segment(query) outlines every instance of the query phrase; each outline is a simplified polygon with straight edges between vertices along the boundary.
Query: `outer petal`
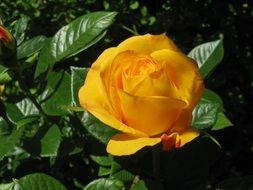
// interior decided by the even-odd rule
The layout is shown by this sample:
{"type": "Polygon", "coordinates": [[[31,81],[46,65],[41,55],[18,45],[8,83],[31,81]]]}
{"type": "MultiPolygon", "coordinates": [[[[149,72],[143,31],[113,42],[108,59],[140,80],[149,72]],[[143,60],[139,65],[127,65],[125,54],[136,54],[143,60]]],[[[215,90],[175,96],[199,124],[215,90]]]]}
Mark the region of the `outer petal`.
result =
{"type": "Polygon", "coordinates": [[[163,62],[167,65],[167,70],[168,76],[173,83],[177,86],[178,93],[177,97],[182,100],[184,100],[188,105],[182,112],[174,126],[173,131],[179,132],[190,126],[192,117],[192,110],[196,105],[203,93],[204,87],[203,81],[198,69],[197,65],[194,60],[191,59],[182,53],[169,50],[159,50],[159,51],[152,53],[151,56],[158,61],[163,62]]]}
{"type": "Polygon", "coordinates": [[[119,92],[124,121],[127,125],[144,133],[150,136],[153,136],[165,132],[171,128],[177,119],[182,109],[185,107],[186,103],[176,99],[166,97],[154,96],[144,97],[134,96],[122,91],[119,92]]]}
{"type": "Polygon", "coordinates": [[[112,108],[107,96],[106,90],[98,72],[92,67],[88,73],[88,74],[85,81],[85,85],[80,88],[79,93],[79,100],[82,107],[83,107],[98,118],[98,119],[116,129],[126,133],[137,134],[144,136],[146,136],[146,135],[140,132],[125,125],[117,118],[117,114],[112,108]]]}
{"type": "Polygon", "coordinates": [[[157,35],[146,34],[146,35],[137,36],[131,37],[119,44],[117,48],[119,52],[125,51],[128,50],[134,50],[141,53],[150,54],[155,51],[162,49],[170,49],[175,51],[179,51],[173,41],[168,38],[165,34],[157,35]]]}
{"type": "Polygon", "coordinates": [[[165,50],[160,50],[155,52],[151,54],[152,57],[159,62],[162,62],[166,64],[167,68],[168,77],[171,79],[178,88],[178,95],[182,97],[180,99],[184,100],[189,103],[187,104],[191,104],[195,105],[198,101],[201,96],[204,89],[203,81],[201,75],[200,75],[198,67],[195,61],[189,58],[185,55],[182,53],[163,49],[165,50]]]}
{"type": "Polygon", "coordinates": [[[110,68],[110,66],[117,53],[117,52],[116,48],[112,47],[113,48],[109,48],[103,51],[102,53],[92,65],[91,68],[92,68],[100,72],[101,72],[109,68],[110,68]]]}
{"type": "Polygon", "coordinates": [[[197,129],[190,128],[189,129],[185,131],[181,134],[180,135],[180,142],[181,140],[180,146],[182,146],[187,143],[191,141],[195,138],[199,136],[199,131],[195,130],[197,129]]]}
{"type": "Polygon", "coordinates": [[[118,134],[114,136],[113,136],[109,142],[107,146],[107,152],[113,155],[117,155],[118,156],[134,154],[136,152],[146,146],[153,146],[161,142],[161,138],[154,138],[142,137],[138,137],[127,134],[118,134]]]}

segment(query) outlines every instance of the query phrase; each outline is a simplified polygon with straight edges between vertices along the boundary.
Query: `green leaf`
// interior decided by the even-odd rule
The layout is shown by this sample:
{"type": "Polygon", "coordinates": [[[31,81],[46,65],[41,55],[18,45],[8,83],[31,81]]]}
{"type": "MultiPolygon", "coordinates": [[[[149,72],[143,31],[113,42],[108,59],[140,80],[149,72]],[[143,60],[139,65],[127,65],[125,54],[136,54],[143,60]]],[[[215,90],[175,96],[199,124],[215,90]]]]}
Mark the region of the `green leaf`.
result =
{"type": "Polygon", "coordinates": [[[113,174],[118,172],[122,170],[123,169],[121,165],[118,163],[114,161],[113,163],[112,161],[111,170],[112,175],[113,174]]]}
{"type": "Polygon", "coordinates": [[[75,106],[79,106],[78,92],[80,88],[84,83],[84,78],[85,80],[88,70],[88,68],[81,68],[75,67],[71,67],[71,90],[72,100],[72,104],[75,106]]]}
{"type": "Polygon", "coordinates": [[[135,1],[131,4],[130,4],[129,8],[133,10],[137,9],[139,6],[139,2],[137,1],[135,1]]]}
{"type": "Polygon", "coordinates": [[[144,181],[142,180],[140,180],[132,186],[130,190],[148,190],[148,188],[146,186],[144,181]]]}
{"type": "Polygon", "coordinates": [[[54,178],[45,174],[39,173],[33,173],[35,174],[30,174],[23,177],[17,181],[15,187],[17,186],[18,187],[14,189],[16,190],[67,190],[66,187],[57,180],[54,178]]]}
{"type": "Polygon", "coordinates": [[[208,42],[200,45],[194,48],[188,55],[190,57],[197,61],[198,65],[200,69],[200,72],[204,79],[208,74],[210,74],[213,69],[220,63],[223,57],[224,53],[223,45],[223,41],[224,40],[220,39],[219,40],[208,42]]]}
{"type": "Polygon", "coordinates": [[[18,20],[16,21],[15,26],[15,30],[14,34],[13,34],[17,42],[17,46],[19,46],[23,41],[25,37],[25,30],[27,29],[28,23],[28,17],[24,16],[25,17],[22,17],[18,20]]]}
{"type": "Polygon", "coordinates": [[[28,57],[39,51],[43,46],[46,39],[46,37],[44,36],[37,36],[23,43],[18,47],[17,52],[17,58],[20,59],[28,57]]]}
{"type": "Polygon", "coordinates": [[[13,76],[13,73],[7,68],[0,64],[0,85],[3,84],[4,84],[12,80],[13,76]]]}
{"type": "Polygon", "coordinates": [[[219,109],[219,104],[204,100],[201,100],[198,105],[197,105],[193,111],[193,117],[192,124],[195,128],[203,130],[201,129],[204,129],[209,128],[215,124],[217,118],[217,114],[219,109]]]}
{"type": "Polygon", "coordinates": [[[88,184],[83,190],[104,190],[108,189],[113,190],[122,190],[124,186],[124,184],[120,181],[116,179],[109,179],[101,178],[96,180],[95,180],[88,184]]]}
{"type": "Polygon", "coordinates": [[[0,184],[0,190],[13,190],[14,186],[14,183],[10,183],[6,184],[0,184]]]}
{"type": "Polygon", "coordinates": [[[99,168],[98,175],[99,177],[109,175],[111,174],[111,169],[109,168],[104,167],[100,166],[99,168]]]}
{"type": "Polygon", "coordinates": [[[39,112],[35,105],[32,103],[30,99],[26,98],[16,103],[12,102],[9,102],[5,104],[6,108],[7,114],[8,119],[15,124],[20,120],[26,117],[26,116],[35,115],[39,115],[39,112]]]}
{"type": "Polygon", "coordinates": [[[27,116],[23,118],[17,122],[16,121],[17,129],[18,129],[28,125],[34,124],[39,122],[38,121],[40,117],[39,115],[30,115],[28,116],[27,116]]]}
{"type": "Polygon", "coordinates": [[[99,156],[91,155],[90,158],[95,162],[101,166],[111,166],[112,162],[113,162],[113,160],[111,156],[99,156]]]}
{"type": "Polygon", "coordinates": [[[116,134],[118,133],[118,131],[110,127],[103,123],[87,112],[84,112],[83,116],[82,117],[81,121],[86,129],[91,134],[97,139],[101,142],[105,144],[107,144],[111,137],[116,134]]]}
{"type": "Polygon", "coordinates": [[[215,124],[211,129],[212,130],[219,130],[230,126],[234,126],[233,125],[231,122],[226,116],[223,112],[219,112],[217,116],[217,120],[215,124]]]}
{"type": "Polygon", "coordinates": [[[6,121],[0,116],[0,139],[2,135],[4,135],[8,134],[9,130],[9,127],[6,121]]]}
{"type": "Polygon", "coordinates": [[[41,145],[41,151],[40,155],[43,157],[54,156],[56,156],[60,145],[61,139],[61,133],[57,125],[54,125],[50,127],[44,136],[40,139],[41,145]]]}
{"type": "Polygon", "coordinates": [[[134,177],[134,175],[130,172],[124,169],[121,170],[117,172],[112,174],[111,176],[123,182],[128,182],[133,181],[134,177]]]}
{"type": "Polygon", "coordinates": [[[71,105],[71,83],[69,74],[65,72],[50,72],[49,76],[48,77],[46,89],[44,91],[38,98],[44,112],[49,115],[59,115],[68,114],[71,112],[65,107],[71,105]]]}
{"type": "Polygon", "coordinates": [[[51,66],[63,59],[70,57],[86,49],[94,44],[100,40],[105,34],[107,28],[111,25],[116,14],[115,12],[104,12],[96,12],[87,14],[76,19],[69,24],[61,28],[54,36],[43,48],[38,63],[35,73],[35,78],[39,76],[39,75],[47,70],[48,66],[51,66]]]}
{"type": "Polygon", "coordinates": [[[20,135],[20,131],[14,131],[12,134],[3,136],[0,137],[0,160],[2,160],[4,156],[10,152],[15,146],[18,143],[20,135]]]}
{"type": "Polygon", "coordinates": [[[210,101],[214,103],[220,104],[219,105],[221,109],[221,111],[224,111],[225,110],[222,99],[221,100],[220,96],[213,91],[209,89],[205,89],[204,92],[203,96],[200,98],[202,99],[210,101]]]}

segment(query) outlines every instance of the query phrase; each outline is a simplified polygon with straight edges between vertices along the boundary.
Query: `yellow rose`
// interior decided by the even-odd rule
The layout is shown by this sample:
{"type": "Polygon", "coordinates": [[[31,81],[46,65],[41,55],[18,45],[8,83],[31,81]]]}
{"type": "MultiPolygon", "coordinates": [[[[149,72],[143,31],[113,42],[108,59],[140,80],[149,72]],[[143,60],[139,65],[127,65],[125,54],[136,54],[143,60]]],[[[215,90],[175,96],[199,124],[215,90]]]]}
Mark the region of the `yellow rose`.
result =
{"type": "Polygon", "coordinates": [[[79,98],[81,106],[87,110],[103,122],[111,127],[122,132],[112,137],[107,146],[107,152],[116,155],[128,155],[132,154],[146,146],[152,146],[162,142],[164,151],[174,147],[179,147],[190,141],[200,134],[197,131],[191,128],[192,111],[201,97],[204,87],[196,62],[188,57],[180,51],[172,41],[164,35],[153,35],[147,34],[140,36],[136,36],[129,38],[121,43],[117,46],[105,50],[92,65],[88,73],[84,84],[79,91],[79,98]]]}

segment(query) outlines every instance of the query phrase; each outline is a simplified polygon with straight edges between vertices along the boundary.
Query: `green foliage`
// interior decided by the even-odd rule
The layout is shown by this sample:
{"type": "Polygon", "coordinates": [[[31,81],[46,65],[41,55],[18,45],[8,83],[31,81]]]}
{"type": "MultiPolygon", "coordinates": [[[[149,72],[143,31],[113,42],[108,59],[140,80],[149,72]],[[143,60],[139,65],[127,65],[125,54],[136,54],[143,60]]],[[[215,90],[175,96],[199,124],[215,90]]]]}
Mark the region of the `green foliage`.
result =
{"type": "Polygon", "coordinates": [[[27,117],[32,116],[40,114],[39,113],[38,109],[30,99],[26,98],[18,102],[12,103],[13,102],[7,103],[5,104],[6,108],[6,113],[9,120],[15,124],[17,124],[17,122],[27,117]]]}
{"type": "Polygon", "coordinates": [[[71,94],[70,90],[71,86],[70,75],[67,73],[63,71],[58,71],[60,72],[50,72],[47,79],[47,84],[44,90],[40,95],[38,98],[38,102],[40,102],[42,108],[45,114],[50,115],[58,115],[69,114],[70,112],[64,107],[66,106],[70,106],[71,104],[71,94]]]}
{"type": "Polygon", "coordinates": [[[17,46],[18,46],[24,41],[25,37],[25,32],[28,26],[28,18],[26,17],[21,17],[20,19],[15,22],[14,29],[15,32],[13,34],[17,42],[17,46]]]}
{"type": "Polygon", "coordinates": [[[72,102],[73,106],[79,106],[78,93],[79,90],[82,85],[83,85],[84,81],[85,78],[88,71],[88,69],[86,68],[71,67],[70,70],[71,68],[71,90],[72,102]]]}
{"type": "Polygon", "coordinates": [[[209,42],[205,43],[200,45],[196,47],[190,52],[188,56],[192,58],[197,61],[201,73],[204,78],[209,74],[222,59],[223,57],[224,51],[222,43],[222,40],[215,40],[217,41],[209,42]]]}
{"type": "MultiPolygon", "coordinates": [[[[67,189],[80,190],[128,189],[132,190],[167,189],[175,187],[189,189],[203,188],[206,184],[207,172],[210,166],[219,154],[220,149],[207,135],[201,136],[181,149],[168,152],[158,152],[158,156],[148,148],[132,156],[119,158],[104,154],[105,145],[109,139],[119,132],[104,124],[96,118],[79,107],[78,92],[83,83],[88,71],[88,66],[93,58],[98,56],[105,47],[114,45],[131,34],[144,33],[144,27],[150,27],[150,31],[159,21],[159,13],[155,13],[152,6],[137,0],[125,1],[108,1],[104,0],[100,2],[92,0],[86,1],[72,0],[68,1],[60,0],[56,3],[52,1],[25,1],[19,0],[15,3],[7,1],[0,2],[16,21],[9,25],[17,41],[17,56],[14,52],[11,59],[0,63],[0,84],[5,84],[5,90],[0,95],[0,177],[1,181],[0,190],[14,189],[19,190],[63,190],[67,189]],[[161,180],[156,180],[155,156],[161,163],[160,170],[161,180]],[[16,5],[24,8],[19,12],[11,11],[16,5]],[[44,172],[56,177],[59,181],[49,175],[33,172],[44,172]],[[117,24],[112,25],[117,14],[118,10],[117,24]],[[20,179],[10,179],[22,175],[20,179]],[[106,11],[93,12],[102,9],[106,11]],[[89,14],[81,15],[85,12],[89,14]]],[[[223,129],[232,125],[226,114],[225,106],[219,95],[207,88],[194,111],[192,125],[205,133],[223,129]]],[[[207,77],[221,61],[224,53],[222,39],[200,44],[204,41],[195,39],[199,45],[189,52],[189,56],[196,60],[198,64],[203,77],[207,77]]],[[[4,19],[5,23],[13,22],[6,15],[4,19]]],[[[169,1],[166,1],[161,8],[165,9],[169,1]]],[[[170,17],[166,17],[166,22],[172,22],[170,17]]],[[[158,34],[158,27],[153,30],[158,34]]],[[[157,1],[151,3],[157,5],[157,1]]],[[[169,12],[171,5],[167,7],[169,12]]],[[[223,186],[228,187],[224,182],[223,186]]]]}
{"type": "Polygon", "coordinates": [[[41,190],[67,190],[59,181],[50,176],[40,173],[36,173],[34,174],[30,174],[23,177],[18,180],[14,179],[12,183],[0,185],[0,190],[1,188],[4,190],[34,190],[32,189],[41,190]]]}
{"type": "Polygon", "coordinates": [[[81,121],[86,128],[89,133],[91,134],[97,139],[101,142],[105,144],[107,144],[111,137],[116,134],[118,133],[118,131],[108,126],[100,121],[88,112],[84,112],[82,116],[81,121]]]}
{"type": "MultiPolygon", "coordinates": [[[[13,53],[11,62],[5,65],[0,64],[1,84],[5,84],[5,90],[2,95],[1,104],[3,107],[4,114],[0,116],[0,156],[1,178],[10,169],[14,172],[22,166],[22,160],[36,160],[36,156],[43,160],[49,158],[52,166],[55,167],[59,164],[58,159],[67,159],[69,156],[79,154],[80,157],[84,148],[84,144],[92,140],[84,129],[91,125],[92,130],[96,130],[100,124],[95,124],[93,120],[75,112],[76,108],[71,106],[79,106],[78,97],[78,91],[83,82],[85,76],[87,72],[87,68],[71,67],[71,76],[67,70],[61,69],[54,70],[54,64],[74,55],[93,45],[105,35],[107,28],[111,25],[116,14],[115,12],[94,12],[80,17],[60,29],[51,39],[41,35],[36,36],[30,39],[26,40],[25,35],[28,25],[28,17],[23,17],[14,23],[13,31],[18,43],[17,54],[13,53]],[[45,70],[39,70],[39,74],[36,75],[37,79],[32,79],[32,75],[40,68],[48,69],[50,65],[50,69],[47,74],[42,75],[45,70]],[[20,149],[19,153],[15,152],[20,149]],[[8,67],[11,65],[15,67],[8,67]]],[[[23,177],[8,184],[2,184],[0,188],[22,189],[26,190],[35,189],[67,189],[53,178],[43,174],[32,174],[23,177]]],[[[110,137],[103,137],[102,133],[106,131],[99,131],[95,136],[101,136],[101,141],[107,142],[110,137]]],[[[106,133],[111,134],[110,129],[106,133]]],[[[115,183],[116,187],[119,183],[115,183]]]]}
{"type": "Polygon", "coordinates": [[[43,47],[45,40],[46,42],[46,37],[41,35],[39,36],[37,36],[21,44],[18,48],[17,53],[18,51],[17,58],[18,60],[21,59],[28,57],[39,51],[43,47]]]}
{"type": "MultiPolygon", "coordinates": [[[[14,132],[9,135],[1,135],[0,138],[0,160],[2,160],[4,156],[6,156],[14,147],[18,142],[20,137],[20,131],[16,131],[14,132]]],[[[4,124],[2,121],[1,124],[4,124]]],[[[2,129],[2,126],[1,127],[2,129]]]]}
{"type": "MultiPolygon", "coordinates": [[[[214,92],[208,89],[205,89],[204,93],[200,101],[193,111],[193,116],[192,125],[196,128],[201,130],[206,129],[210,129],[215,130],[222,129],[229,126],[232,126],[232,124],[223,112],[225,111],[222,99],[214,92]]],[[[198,64],[201,73],[203,77],[207,77],[221,61],[223,57],[224,51],[222,43],[222,40],[217,40],[215,41],[209,42],[199,45],[191,50],[188,56],[196,60],[198,64]]]]}
{"type": "Polygon", "coordinates": [[[194,110],[193,115],[192,125],[197,128],[199,129],[203,129],[212,127],[216,122],[217,118],[217,114],[219,107],[219,105],[215,103],[209,102],[211,101],[201,100],[194,110]]]}
{"type": "Polygon", "coordinates": [[[57,154],[61,139],[61,133],[57,125],[52,125],[54,126],[50,126],[50,127],[43,137],[40,139],[41,143],[41,151],[40,155],[43,157],[53,156],[57,156],[57,154]]]}
{"type": "Polygon", "coordinates": [[[57,62],[61,60],[72,56],[86,49],[94,44],[100,40],[106,33],[106,29],[111,25],[116,14],[115,12],[95,12],[80,17],[73,21],[69,24],[63,27],[49,40],[47,42],[43,48],[37,65],[35,73],[35,77],[37,77],[42,73],[46,71],[49,66],[53,66],[57,62]]]}
{"type": "Polygon", "coordinates": [[[142,180],[140,180],[132,186],[131,190],[148,190],[148,188],[146,186],[144,181],[142,180]]]}
{"type": "Polygon", "coordinates": [[[124,186],[123,183],[118,180],[114,179],[110,179],[100,178],[102,179],[98,179],[93,181],[86,186],[83,190],[102,190],[107,189],[118,190],[122,190],[124,186]]]}
{"type": "Polygon", "coordinates": [[[2,65],[0,65],[0,85],[3,84],[10,82],[12,80],[13,74],[9,69],[2,65]]]}

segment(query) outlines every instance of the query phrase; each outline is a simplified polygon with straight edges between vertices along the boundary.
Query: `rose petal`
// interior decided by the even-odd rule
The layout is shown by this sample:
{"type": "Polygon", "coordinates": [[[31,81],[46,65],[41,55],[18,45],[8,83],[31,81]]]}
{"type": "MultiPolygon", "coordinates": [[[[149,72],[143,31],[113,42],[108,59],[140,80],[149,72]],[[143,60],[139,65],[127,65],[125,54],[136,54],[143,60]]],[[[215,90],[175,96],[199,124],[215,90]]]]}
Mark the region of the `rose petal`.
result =
{"type": "Polygon", "coordinates": [[[174,125],[172,129],[170,130],[173,132],[180,132],[184,131],[187,127],[191,126],[192,116],[192,109],[188,108],[184,109],[183,109],[180,115],[174,125]]]}
{"type": "Polygon", "coordinates": [[[169,50],[160,50],[151,54],[152,57],[159,62],[163,62],[167,66],[167,70],[168,76],[173,83],[177,86],[178,94],[178,98],[184,101],[188,104],[182,112],[179,117],[173,128],[173,131],[177,131],[179,132],[190,126],[192,117],[192,110],[196,105],[203,93],[204,87],[203,80],[199,72],[198,66],[195,61],[189,58],[182,53],[169,50]]]}
{"type": "Polygon", "coordinates": [[[192,128],[189,128],[181,134],[180,135],[180,146],[182,146],[191,141],[195,138],[199,136],[200,133],[197,130],[192,128]]]}
{"type": "Polygon", "coordinates": [[[119,52],[122,52],[128,50],[134,50],[141,53],[150,54],[155,51],[162,49],[170,49],[175,51],[179,51],[173,41],[168,38],[165,34],[157,35],[146,34],[146,35],[137,36],[131,37],[119,44],[117,48],[119,52]]]}
{"type": "Polygon", "coordinates": [[[160,50],[152,53],[151,56],[156,60],[161,63],[163,63],[166,65],[167,69],[168,76],[173,83],[177,86],[179,95],[182,98],[179,98],[183,100],[190,104],[189,106],[192,107],[196,104],[202,95],[204,88],[203,81],[201,75],[200,75],[198,67],[195,61],[189,58],[185,55],[182,53],[173,51],[166,49],[163,50],[160,50]]]}
{"type": "Polygon", "coordinates": [[[113,136],[109,142],[107,146],[107,152],[113,155],[121,156],[124,155],[129,155],[133,154],[139,150],[146,146],[153,146],[161,142],[161,138],[152,138],[138,137],[127,134],[118,134],[114,136],[113,136]]]}
{"type": "Polygon", "coordinates": [[[162,96],[174,98],[178,98],[178,94],[177,89],[173,82],[169,81],[166,72],[162,67],[161,69],[153,73],[148,75],[143,76],[145,75],[135,77],[123,76],[123,89],[130,94],[138,96],[162,96]]]}
{"type": "Polygon", "coordinates": [[[165,132],[171,128],[177,119],[181,111],[185,106],[185,102],[176,99],[165,97],[154,96],[144,97],[134,96],[127,93],[123,91],[119,91],[121,105],[123,117],[125,124],[146,134],[152,136],[165,132]]]}
{"type": "Polygon", "coordinates": [[[112,108],[107,96],[103,83],[101,79],[98,71],[94,70],[93,66],[88,73],[88,74],[85,81],[85,85],[80,88],[79,93],[79,97],[80,105],[83,107],[95,116],[100,120],[110,126],[120,131],[127,133],[136,134],[144,136],[147,136],[144,134],[123,124],[118,117],[118,112],[117,114],[113,108],[112,108]]]}

